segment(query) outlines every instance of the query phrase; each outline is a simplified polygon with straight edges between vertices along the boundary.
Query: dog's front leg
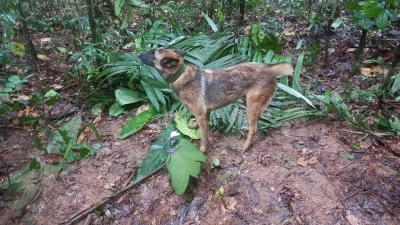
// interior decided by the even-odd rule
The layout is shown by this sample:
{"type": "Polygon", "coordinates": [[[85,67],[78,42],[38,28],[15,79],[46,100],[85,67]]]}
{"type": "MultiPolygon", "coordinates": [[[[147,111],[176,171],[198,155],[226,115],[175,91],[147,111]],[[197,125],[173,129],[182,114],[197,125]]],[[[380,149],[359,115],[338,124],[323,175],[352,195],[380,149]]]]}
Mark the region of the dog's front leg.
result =
{"type": "Polygon", "coordinates": [[[205,152],[207,148],[208,144],[208,114],[206,113],[201,113],[203,114],[195,115],[198,124],[200,128],[201,138],[201,145],[200,150],[203,152],[205,152]]]}

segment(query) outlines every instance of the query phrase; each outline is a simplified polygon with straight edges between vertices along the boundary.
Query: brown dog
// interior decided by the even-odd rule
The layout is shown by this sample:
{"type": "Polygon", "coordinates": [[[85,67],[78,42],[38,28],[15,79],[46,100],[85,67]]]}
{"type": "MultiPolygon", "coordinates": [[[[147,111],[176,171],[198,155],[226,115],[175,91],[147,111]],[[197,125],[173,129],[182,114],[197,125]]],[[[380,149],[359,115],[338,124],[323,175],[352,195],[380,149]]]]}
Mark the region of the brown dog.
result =
{"type": "Polygon", "coordinates": [[[150,52],[140,53],[139,58],[145,64],[155,67],[159,72],[171,85],[172,90],[177,93],[181,101],[195,116],[200,127],[201,135],[201,145],[200,150],[204,152],[206,150],[208,142],[208,113],[212,110],[220,108],[234,102],[240,98],[246,96],[247,115],[248,119],[249,129],[248,137],[243,147],[243,151],[247,150],[250,146],[256,134],[258,121],[262,112],[268,105],[273,96],[277,86],[277,76],[282,75],[290,76],[293,72],[293,68],[291,64],[287,63],[283,63],[272,65],[268,65],[261,63],[250,62],[241,64],[227,68],[215,70],[206,69],[202,69],[192,64],[186,65],[184,61],[185,52],[177,50],[160,49],[150,52]]]}

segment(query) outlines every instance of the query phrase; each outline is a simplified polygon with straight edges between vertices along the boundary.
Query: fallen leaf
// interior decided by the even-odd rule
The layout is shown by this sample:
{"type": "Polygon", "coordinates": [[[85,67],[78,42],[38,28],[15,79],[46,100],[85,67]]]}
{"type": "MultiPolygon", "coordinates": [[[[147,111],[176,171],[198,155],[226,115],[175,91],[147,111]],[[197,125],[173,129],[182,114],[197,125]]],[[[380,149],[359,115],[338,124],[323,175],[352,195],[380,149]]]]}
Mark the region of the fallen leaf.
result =
{"type": "Polygon", "coordinates": [[[315,157],[311,157],[310,159],[306,160],[302,157],[297,161],[297,164],[302,165],[300,166],[306,167],[308,165],[312,165],[318,163],[318,161],[317,157],[313,156],[315,157]]]}
{"type": "Polygon", "coordinates": [[[302,165],[300,166],[306,167],[308,164],[304,159],[302,156],[297,162],[297,164],[302,165]]]}
{"type": "Polygon", "coordinates": [[[60,90],[64,87],[63,86],[58,84],[54,84],[50,86],[55,90],[60,90]]]}
{"type": "MultiPolygon", "coordinates": [[[[80,135],[77,140],[77,143],[79,143],[83,141],[86,137],[88,133],[92,131],[93,130],[89,127],[86,127],[86,128],[80,135]]],[[[97,125],[96,124],[101,120],[101,114],[100,114],[94,119],[93,124],[97,125]]]]}
{"type": "Polygon", "coordinates": [[[264,214],[264,211],[261,209],[253,207],[252,210],[253,212],[260,215],[264,214]]]}
{"type": "Polygon", "coordinates": [[[37,57],[39,59],[43,61],[47,61],[50,60],[48,57],[42,54],[38,54],[37,57]]]}
{"type": "Polygon", "coordinates": [[[361,72],[360,73],[365,76],[370,77],[375,77],[379,75],[386,75],[388,71],[385,69],[386,70],[382,70],[380,67],[376,66],[377,67],[367,68],[361,68],[361,72]]]}
{"type": "Polygon", "coordinates": [[[347,215],[346,218],[351,225],[359,225],[359,224],[356,217],[353,215],[347,215]]]}
{"type": "Polygon", "coordinates": [[[45,44],[46,43],[51,42],[51,38],[41,38],[40,41],[41,44],[45,44]]]}
{"type": "Polygon", "coordinates": [[[313,156],[315,157],[313,157],[308,160],[308,164],[311,165],[318,163],[318,161],[317,157],[313,156]]]}
{"type": "Polygon", "coordinates": [[[62,154],[55,153],[53,154],[43,154],[39,155],[40,159],[44,162],[48,164],[54,164],[59,163],[65,160],[64,159],[64,158],[62,154]]]}
{"type": "Polygon", "coordinates": [[[285,29],[283,32],[286,36],[291,36],[295,34],[294,29],[294,27],[292,26],[290,26],[286,28],[285,29]]]}
{"type": "Polygon", "coordinates": [[[235,206],[236,206],[238,202],[237,201],[234,197],[230,197],[228,200],[227,208],[230,210],[235,210],[235,206]]]}
{"type": "Polygon", "coordinates": [[[138,108],[137,109],[135,113],[137,115],[144,111],[148,110],[151,106],[150,104],[144,104],[142,105],[138,108]]]}
{"type": "Polygon", "coordinates": [[[27,101],[31,99],[31,96],[23,95],[24,94],[19,94],[18,96],[18,100],[27,101]]]}

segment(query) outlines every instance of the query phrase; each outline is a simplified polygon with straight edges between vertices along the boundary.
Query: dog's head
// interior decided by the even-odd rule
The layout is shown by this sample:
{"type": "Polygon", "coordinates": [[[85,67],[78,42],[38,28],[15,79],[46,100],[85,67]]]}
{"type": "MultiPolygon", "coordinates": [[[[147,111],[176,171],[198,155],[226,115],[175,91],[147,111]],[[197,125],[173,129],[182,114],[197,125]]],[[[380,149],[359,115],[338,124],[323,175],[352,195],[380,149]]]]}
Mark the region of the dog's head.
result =
{"type": "Polygon", "coordinates": [[[145,64],[156,68],[163,77],[167,80],[179,70],[184,61],[183,57],[186,55],[186,52],[177,50],[163,49],[157,49],[151,52],[144,52],[139,54],[139,59],[145,64]]]}

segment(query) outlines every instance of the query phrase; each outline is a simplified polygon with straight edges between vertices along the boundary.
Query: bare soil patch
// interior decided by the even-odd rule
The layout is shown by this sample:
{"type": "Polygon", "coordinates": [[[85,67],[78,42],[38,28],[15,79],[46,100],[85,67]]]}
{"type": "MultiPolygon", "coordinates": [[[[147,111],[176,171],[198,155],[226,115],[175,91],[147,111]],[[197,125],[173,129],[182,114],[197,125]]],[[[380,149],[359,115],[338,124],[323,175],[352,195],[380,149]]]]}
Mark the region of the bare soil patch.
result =
{"type": "MultiPolygon", "coordinates": [[[[363,150],[354,150],[350,144],[364,136],[343,130],[351,128],[340,122],[332,122],[320,119],[315,119],[308,121],[300,120],[285,124],[281,127],[260,138],[249,151],[243,153],[239,151],[243,141],[230,134],[224,134],[216,131],[211,134],[213,145],[206,154],[209,162],[203,166],[201,178],[192,182],[189,193],[193,195],[193,201],[187,201],[187,195],[177,196],[170,185],[168,173],[164,170],[106,207],[112,214],[114,218],[107,218],[102,212],[91,216],[91,224],[294,224],[399,224],[400,189],[399,177],[392,173],[399,170],[400,159],[389,150],[398,147],[398,137],[379,139],[368,136],[360,141],[363,150]],[[210,165],[213,155],[220,160],[222,166],[211,169],[210,165]],[[224,194],[219,196],[214,193],[223,186],[224,194]],[[226,180],[221,179],[227,173],[231,174],[226,180]],[[353,160],[342,156],[354,155],[353,160]]],[[[127,120],[105,117],[97,127],[104,140],[102,149],[98,151],[95,157],[70,165],[70,169],[57,180],[44,178],[44,188],[40,197],[28,208],[24,218],[18,221],[13,221],[9,218],[11,210],[7,208],[1,209],[2,220],[1,224],[57,224],[63,222],[126,185],[134,170],[145,156],[148,149],[160,131],[147,128],[128,139],[119,142],[116,136],[127,120]]],[[[10,151],[7,157],[13,158],[19,151],[10,151]]],[[[15,140],[10,137],[5,144],[7,148],[14,145],[9,141],[15,140]]],[[[91,140],[95,141],[94,134],[91,140]]]]}

